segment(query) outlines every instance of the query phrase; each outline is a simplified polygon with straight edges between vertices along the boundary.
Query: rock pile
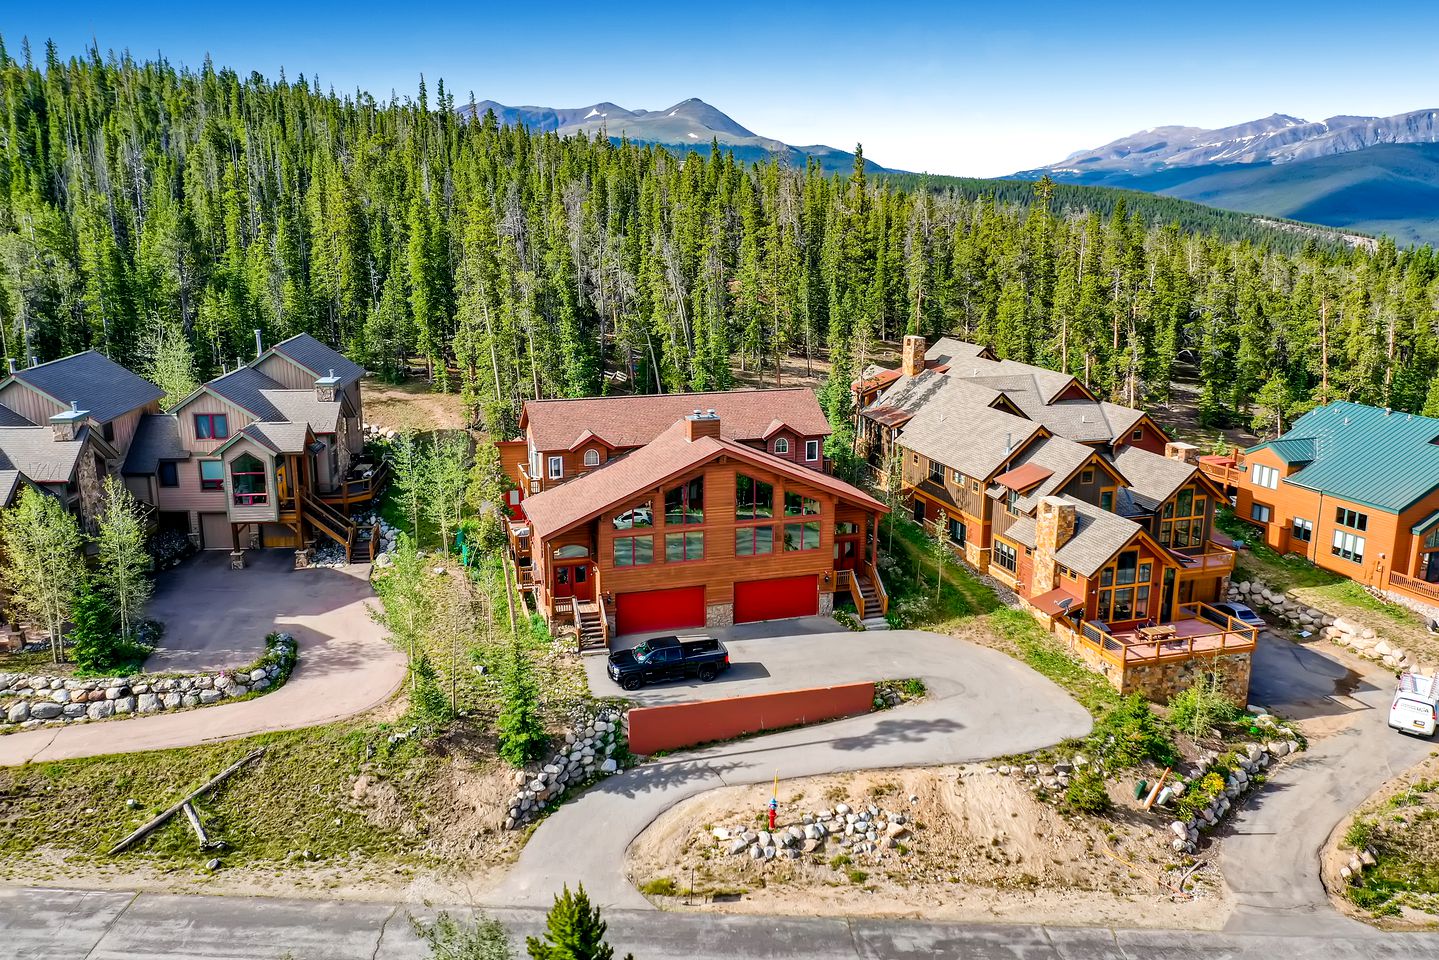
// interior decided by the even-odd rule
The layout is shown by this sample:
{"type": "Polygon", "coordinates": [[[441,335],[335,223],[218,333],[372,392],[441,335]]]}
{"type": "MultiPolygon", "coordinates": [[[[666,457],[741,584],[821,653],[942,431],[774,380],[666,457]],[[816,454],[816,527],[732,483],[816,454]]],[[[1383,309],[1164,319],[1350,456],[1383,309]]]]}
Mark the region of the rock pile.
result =
{"type": "Polygon", "coordinates": [[[363,440],[367,442],[374,441],[392,441],[396,439],[399,433],[395,430],[366,422],[362,424],[363,440]]]}
{"type": "MultiPolygon", "coordinates": [[[[1295,733],[1277,724],[1268,714],[1260,714],[1256,722],[1274,732],[1276,738],[1265,742],[1248,742],[1240,749],[1231,765],[1222,789],[1190,819],[1173,821],[1169,826],[1174,836],[1170,846],[1176,852],[1193,854],[1196,850],[1201,832],[1212,828],[1221,822],[1231,809],[1234,801],[1254,787],[1256,775],[1274,763],[1298,749],[1295,733]]],[[[1175,782],[1182,790],[1202,781],[1219,759],[1216,754],[1205,754],[1188,773],[1188,783],[1181,779],[1175,782]]]]}
{"type": "Polygon", "coordinates": [[[565,734],[562,748],[537,770],[515,772],[514,779],[517,790],[511,799],[504,823],[505,829],[517,829],[534,819],[551,803],[573,788],[618,771],[619,763],[613,755],[624,743],[624,711],[614,707],[605,707],[592,715],[582,713],[573,718],[571,729],[565,734]]]}
{"type": "Polygon", "coordinates": [[[312,568],[341,568],[346,566],[345,549],[331,540],[325,540],[318,543],[307,565],[312,568]]]}
{"type": "Polygon", "coordinates": [[[386,568],[392,564],[392,560],[389,554],[394,550],[398,530],[376,514],[372,514],[360,522],[367,524],[372,523],[379,524],[379,541],[374,547],[374,567],[379,568],[386,568]]]}
{"type": "MultiPolygon", "coordinates": [[[[1088,765],[1088,759],[1080,754],[1075,754],[1068,763],[1062,761],[1051,764],[1028,763],[1021,765],[1008,765],[1002,764],[995,767],[985,766],[973,769],[982,772],[992,772],[1004,776],[1011,776],[1030,779],[1029,789],[1036,791],[1042,788],[1052,791],[1063,790],[1069,786],[1075,771],[1088,765]]],[[[972,770],[966,769],[961,771],[961,776],[972,775],[972,770]]]]}
{"type": "Polygon", "coordinates": [[[1300,600],[1292,591],[1288,594],[1272,590],[1260,580],[1232,583],[1228,594],[1229,599],[1245,603],[1260,611],[1275,616],[1292,627],[1318,634],[1323,638],[1347,647],[1360,655],[1395,669],[1411,668],[1428,675],[1434,668],[1415,664],[1408,651],[1379,638],[1374,629],[1342,616],[1333,616],[1300,600]]]}
{"type": "Polygon", "coordinates": [[[250,668],[194,675],[118,677],[83,679],[9,673],[0,675],[0,724],[28,728],[48,723],[82,722],[204,706],[272,688],[289,674],[295,658],[295,640],[288,634],[279,634],[271,645],[270,652],[250,668]]]}
{"type": "Polygon", "coordinates": [[[1357,883],[1365,869],[1377,866],[1377,858],[1372,848],[1367,846],[1358,854],[1351,857],[1347,864],[1341,866],[1339,872],[1343,880],[1357,883]]]}
{"type": "Polygon", "coordinates": [[[850,855],[862,854],[881,859],[885,852],[911,841],[912,833],[908,818],[904,813],[869,805],[838,803],[833,807],[805,813],[799,823],[776,827],[775,831],[757,830],[741,826],[712,828],[711,834],[720,850],[731,856],[747,856],[754,860],[797,859],[807,853],[823,854],[828,843],[850,855]]]}

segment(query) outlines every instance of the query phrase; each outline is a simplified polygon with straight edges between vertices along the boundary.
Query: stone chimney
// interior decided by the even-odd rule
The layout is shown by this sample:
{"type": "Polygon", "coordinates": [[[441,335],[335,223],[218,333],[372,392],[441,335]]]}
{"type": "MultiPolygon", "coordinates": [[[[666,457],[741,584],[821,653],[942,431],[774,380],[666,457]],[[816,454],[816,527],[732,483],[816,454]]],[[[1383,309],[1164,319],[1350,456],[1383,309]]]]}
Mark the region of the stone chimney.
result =
{"type": "Polygon", "coordinates": [[[697,408],[686,419],[688,440],[692,442],[703,437],[712,437],[718,439],[720,435],[720,419],[713,408],[703,412],[697,408]]]}
{"type": "Polygon", "coordinates": [[[927,347],[925,337],[917,335],[906,335],[902,343],[901,366],[902,374],[907,377],[915,377],[925,369],[925,353],[927,347]]]}
{"type": "Polygon", "coordinates": [[[1198,455],[1198,448],[1193,444],[1182,442],[1168,442],[1165,446],[1165,458],[1191,464],[1196,463],[1198,455]]]}
{"type": "Polygon", "coordinates": [[[335,401],[340,381],[331,369],[326,377],[318,378],[315,383],[317,399],[323,402],[335,401]]]}
{"type": "Polygon", "coordinates": [[[88,411],[80,410],[77,402],[72,402],[71,409],[55,415],[49,418],[54,440],[59,441],[72,441],[76,439],[80,426],[88,415],[88,411]]]}
{"type": "Polygon", "coordinates": [[[1036,542],[1032,578],[1032,596],[1038,596],[1059,586],[1059,565],[1056,559],[1057,551],[1074,535],[1076,523],[1076,511],[1073,503],[1057,496],[1046,496],[1039,501],[1036,516],[1036,542]]]}

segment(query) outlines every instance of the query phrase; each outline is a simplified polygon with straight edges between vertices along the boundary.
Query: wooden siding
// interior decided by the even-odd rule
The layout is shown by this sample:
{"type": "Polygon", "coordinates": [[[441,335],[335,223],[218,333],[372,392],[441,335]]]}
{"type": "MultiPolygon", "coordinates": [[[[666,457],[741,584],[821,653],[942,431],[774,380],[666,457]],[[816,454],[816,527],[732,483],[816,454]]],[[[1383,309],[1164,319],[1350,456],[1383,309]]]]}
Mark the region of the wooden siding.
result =
{"type": "MultiPolygon", "coordinates": [[[[317,375],[311,373],[281,354],[271,354],[254,365],[255,369],[272,379],[286,389],[314,389],[317,375]]],[[[325,371],[321,371],[317,377],[325,377],[325,371]]]]}
{"type": "Polygon", "coordinates": [[[194,416],[198,414],[224,414],[228,417],[227,425],[231,437],[257,418],[242,408],[209,392],[202,392],[193,399],[175,410],[181,446],[193,454],[208,455],[225,442],[225,439],[200,440],[196,437],[194,416]]]}
{"type": "Polygon", "coordinates": [[[223,494],[226,509],[232,521],[241,522],[274,521],[278,519],[278,490],[275,473],[275,455],[268,449],[246,438],[236,442],[223,453],[225,488],[223,494]],[[235,503],[232,495],[233,485],[231,477],[234,461],[246,454],[253,456],[265,465],[267,500],[266,504],[248,506],[235,503]]]}
{"type": "Polygon", "coordinates": [[[1115,441],[1114,446],[1133,446],[1156,454],[1163,455],[1168,441],[1165,435],[1146,415],[1129,431],[1115,441]],[[1136,431],[1140,433],[1138,440],[1133,436],[1136,431]]]}
{"type": "Polygon", "coordinates": [[[1089,456],[1080,469],[1056,492],[1060,495],[1068,496],[1080,501],[1099,506],[1102,492],[1106,489],[1114,490],[1117,498],[1118,488],[1123,485],[1113,468],[1097,454],[1089,456]],[[1084,483],[1084,473],[1091,470],[1092,476],[1089,483],[1084,483]]]}
{"type": "Polygon", "coordinates": [[[199,464],[202,457],[176,463],[179,485],[175,487],[157,486],[158,496],[157,509],[170,511],[226,512],[226,490],[203,490],[200,485],[199,464]]]}
{"type": "Polygon", "coordinates": [[[111,444],[118,452],[119,460],[123,461],[133,441],[141,416],[145,414],[162,412],[157,401],[146,406],[124,414],[112,421],[114,438],[111,444]]]}
{"type": "Polygon", "coordinates": [[[50,417],[69,409],[68,403],[57,403],[24,383],[17,380],[6,385],[0,392],[0,403],[18,413],[38,425],[45,425],[50,417]]]}

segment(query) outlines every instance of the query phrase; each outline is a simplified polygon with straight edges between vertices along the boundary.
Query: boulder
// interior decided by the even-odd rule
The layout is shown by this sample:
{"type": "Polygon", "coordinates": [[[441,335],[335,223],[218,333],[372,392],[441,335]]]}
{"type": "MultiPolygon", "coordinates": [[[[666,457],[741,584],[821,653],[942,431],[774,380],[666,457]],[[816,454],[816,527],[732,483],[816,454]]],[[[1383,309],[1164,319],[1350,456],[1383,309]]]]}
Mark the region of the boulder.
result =
{"type": "Polygon", "coordinates": [[[113,715],[114,709],[113,702],[108,700],[102,700],[88,704],[86,711],[86,715],[93,720],[97,720],[106,719],[113,715]]]}
{"type": "Polygon", "coordinates": [[[136,705],[136,697],[128,695],[116,699],[114,702],[114,711],[116,715],[134,713],[136,705]]]}
{"type": "Polygon", "coordinates": [[[617,761],[612,758],[607,758],[599,767],[601,774],[614,774],[618,769],[617,761]]]}
{"type": "Polygon", "coordinates": [[[143,714],[161,711],[165,708],[158,695],[151,693],[140,694],[137,700],[136,711],[143,714]]]}
{"type": "Polygon", "coordinates": [[[207,705],[215,703],[224,698],[223,692],[212,689],[204,689],[199,692],[198,697],[198,702],[202,705],[207,705]]]}
{"type": "Polygon", "coordinates": [[[48,720],[60,717],[64,708],[61,704],[51,701],[35,702],[30,705],[29,719],[34,720],[48,720]]]}
{"type": "Polygon", "coordinates": [[[62,715],[68,719],[76,719],[85,716],[87,708],[86,703],[73,702],[62,706],[62,715]]]}
{"type": "Polygon", "coordinates": [[[26,701],[20,701],[10,705],[6,715],[9,723],[21,723],[31,719],[30,706],[26,701]]]}
{"type": "MultiPolygon", "coordinates": [[[[1383,657],[1393,654],[1393,649],[1386,641],[1380,640],[1373,645],[1373,652],[1378,656],[1383,657]]],[[[1372,631],[1365,631],[1364,638],[1367,639],[1372,636],[1372,631]]]]}
{"type": "Polygon", "coordinates": [[[731,855],[737,855],[742,853],[750,846],[748,842],[741,837],[731,841],[727,851],[731,855]]]}

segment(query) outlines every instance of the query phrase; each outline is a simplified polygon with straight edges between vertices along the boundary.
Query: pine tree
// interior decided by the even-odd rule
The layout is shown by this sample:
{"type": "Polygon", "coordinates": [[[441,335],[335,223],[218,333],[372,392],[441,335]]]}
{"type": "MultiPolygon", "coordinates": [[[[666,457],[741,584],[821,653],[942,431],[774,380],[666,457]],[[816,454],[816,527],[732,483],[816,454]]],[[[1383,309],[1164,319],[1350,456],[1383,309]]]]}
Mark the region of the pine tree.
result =
{"type": "MultiPolygon", "coordinates": [[[[582,884],[573,892],[565,885],[561,893],[555,896],[554,903],[547,915],[544,938],[527,937],[527,951],[532,960],[612,960],[615,950],[603,939],[608,926],[601,918],[600,908],[592,906],[582,884]]],[[[633,960],[633,955],[627,954],[625,960],[633,960]]]]}

